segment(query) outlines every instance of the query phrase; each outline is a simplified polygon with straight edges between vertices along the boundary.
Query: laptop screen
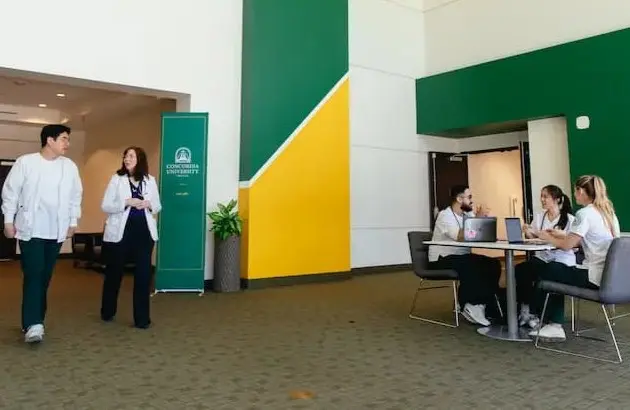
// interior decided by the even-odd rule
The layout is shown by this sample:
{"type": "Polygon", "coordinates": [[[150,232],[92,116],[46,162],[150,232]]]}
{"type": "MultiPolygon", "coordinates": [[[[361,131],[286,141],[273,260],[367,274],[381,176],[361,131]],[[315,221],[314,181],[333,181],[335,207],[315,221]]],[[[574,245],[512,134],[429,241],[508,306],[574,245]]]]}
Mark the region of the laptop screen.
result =
{"type": "Polygon", "coordinates": [[[513,242],[522,241],[523,239],[521,224],[520,218],[505,218],[507,238],[509,242],[513,242]]]}

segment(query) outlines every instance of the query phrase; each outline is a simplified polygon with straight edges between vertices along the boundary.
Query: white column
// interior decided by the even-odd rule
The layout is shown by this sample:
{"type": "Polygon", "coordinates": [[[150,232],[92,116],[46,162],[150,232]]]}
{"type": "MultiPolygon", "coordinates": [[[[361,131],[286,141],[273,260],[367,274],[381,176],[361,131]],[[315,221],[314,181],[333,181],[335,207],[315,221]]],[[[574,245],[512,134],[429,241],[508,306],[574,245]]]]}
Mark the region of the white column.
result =
{"type": "Polygon", "coordinates": [[[531,121],[528,122],[528,136],[530,152],[531,184],[533,199],[533,209],[534,213],[542,211],[539,199],[540,189],[545,185],[552,184],[559,186],[571,198],[572,186],[570,178],[569,161],[566,118],[562,117],[551,118],[531,121]]]}

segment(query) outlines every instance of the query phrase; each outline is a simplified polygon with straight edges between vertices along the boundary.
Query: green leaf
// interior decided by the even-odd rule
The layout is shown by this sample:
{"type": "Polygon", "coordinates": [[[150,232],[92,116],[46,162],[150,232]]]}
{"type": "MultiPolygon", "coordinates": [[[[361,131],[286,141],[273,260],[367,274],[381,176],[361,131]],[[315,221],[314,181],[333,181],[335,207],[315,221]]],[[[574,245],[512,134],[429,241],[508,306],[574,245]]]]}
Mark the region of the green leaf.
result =
{"type": "Polygon", "coordinates": [[[242,228],[243,222],[236,208],[237,204],[237,200],[231,199],[227,205],[219,203],[217,205],[217,210],[207,213],[212,222],[210,229],[218,239],[224,240],[232,236],[240,236],[242,233],[242,228]]]}
{"type": "Polygon", "coordinates": [[[221,220],[223,219],[220,213],[216,212],[213,212],[209,213],[209,216],[212,221],[216,223],[216,222],[221,220]]]}

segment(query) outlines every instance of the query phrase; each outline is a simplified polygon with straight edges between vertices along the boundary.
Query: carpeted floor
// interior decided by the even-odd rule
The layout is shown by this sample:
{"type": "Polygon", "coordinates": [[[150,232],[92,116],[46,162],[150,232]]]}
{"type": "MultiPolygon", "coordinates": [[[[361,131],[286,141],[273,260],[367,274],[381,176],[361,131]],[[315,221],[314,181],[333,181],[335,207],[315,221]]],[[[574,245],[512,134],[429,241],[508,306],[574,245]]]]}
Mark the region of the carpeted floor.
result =
{"type": "MultiPolygon", "coordinates": [[[[17,264],[0,264],[0,407],[10,409],[275,409],[314,409],[337,410],[370,409],[509,409],[628,408],[628,365],[612,365],[535,350],[531,344],[499,342],[479,336],[471,325],[450,329],[412,321],[406,316],[417,282],[411,273],[369,275],[340,283],[289,287],[221,295],[157,295],[152,301],[154,328],[144,331],[131,328],[131,280],[125,283],[119,316],[114,323],[102,324],[98,319],[101,275],[89,271],[72,269],[69,261],[61,261],[52,285],[45,343],[32,348],[22,343],[19,328],[20,278],[17,264]]],[[[450,298],[449,290],[428,292],[420,305],[428,313],[448,318],[450,298]]],[[[591,341],[586,348],[607,352],[608,345],[591,341]]],[[[620,338],[630,333],[628,325],[617,323],[620,338]]]]}

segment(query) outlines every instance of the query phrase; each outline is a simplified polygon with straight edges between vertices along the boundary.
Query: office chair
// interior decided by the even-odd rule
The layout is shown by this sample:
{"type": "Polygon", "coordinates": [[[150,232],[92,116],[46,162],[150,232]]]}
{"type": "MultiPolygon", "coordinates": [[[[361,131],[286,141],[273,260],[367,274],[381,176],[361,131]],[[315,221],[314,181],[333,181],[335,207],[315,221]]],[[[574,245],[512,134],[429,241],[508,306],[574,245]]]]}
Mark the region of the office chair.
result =
{"type": "MultiPolygon", "coordinates": [[[[622,363],[622,358],[613,328],[615,319],[630,315],[630,313],[615,316],[614,309],[612,314],[608,313],[607,305],[611,305],[622,304],[630,303],[630,276],[627,272],[630,268],[630,238],[615,238],[610,246],[606,259],[600,289],[583,288],[552,281],[541,281],[538,285],[541,289],[547,292],[541,318],[544,318],[550,293],[568,296],[580,300],[592,301],[600,304],[617,355],[617,360],[613,360],[542,346],[539,339],[539,332],[543,325],[543,321],[539,324],[538,333],[535,339],[535,347],[539,349],[612,363],[622,363]]],[[[574,315],[572,321],[572,329],[576,337],[585,337],[580,334],[592,329],[579,330],[577,320],[579,315],[574,315]]]]}
{"type": "MultiPolygon", "coordinates": [[[[458,284],[459,278],[456,270],[432,270],[428,268],[428,252],[429,246],[424,244],[425,241],[430,241],[433,233],[416,231],[407,233],[410,250],[413,273],[420,279],[420,283],[415,293],[409,313],[409,318],[438,325],[455,328],[459,326],[459,321],[460,307],[458,301],[458,284]],[[452,287],[453,292],[454,320],[454,324],[418,316],[414,314],[418,296],[421,291],[444,288],[452,287]],[[451,285],[442,285],[427,287],[422,286],[425,281],[452,281],[451,285]]],[[[498,308],[499,313],[503,318],[503,313],[498,299],[495,294],[495,298],[498,308]]]]}

